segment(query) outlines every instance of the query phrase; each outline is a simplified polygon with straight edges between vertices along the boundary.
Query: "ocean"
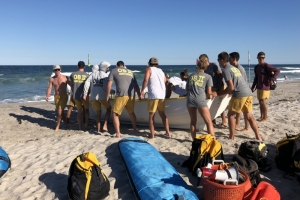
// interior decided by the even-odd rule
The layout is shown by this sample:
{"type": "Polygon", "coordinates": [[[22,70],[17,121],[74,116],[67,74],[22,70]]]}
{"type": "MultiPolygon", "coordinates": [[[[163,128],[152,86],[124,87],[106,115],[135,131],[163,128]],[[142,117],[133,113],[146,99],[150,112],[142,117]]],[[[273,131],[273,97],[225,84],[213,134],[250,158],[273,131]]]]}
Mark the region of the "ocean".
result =
{"type": "MultiPolygon", "coordinates": [[[[45,101],[45,95],[48,84],[49,78],[52,73],[52,65],[0,65],[0,104],[9,103],[36,102],[45,101]]],[[[277,80],[280,82],[287,81],[300,80],[300,64],[281,64],[272,66],[279,68],[281,72],[277,80]],[[286,81],[283,77],[288,76],[288,78],[286,81]]],[[[175,76],[179,76],[180,72],[187,68],[189,73],[193,73],[195,70],[195,65],[161,65],[160,68],[166,73],[170,75],[170,77],[175,76]]],[[[137,79],[139,85],[141,88],[144,75],[144,70],[147,65],[127,65],[127,68],[131,69],[134,73],[137,79]]],[[[243,65],[246,71],[248,78],[250,84],[252,84],[253,78],[253,69],[255,65],[250,65],[250,79],[249,76],[249,65],[243,65]]],[[[62,72],[72,72],[77,71],[77,65],[62,65],[62,72]]],[[[92,65],[91,67],[86,67],[86,72],[91,72],[92,65]]],[[[52,90],[52,95],[54,93],[52,90]]]]}

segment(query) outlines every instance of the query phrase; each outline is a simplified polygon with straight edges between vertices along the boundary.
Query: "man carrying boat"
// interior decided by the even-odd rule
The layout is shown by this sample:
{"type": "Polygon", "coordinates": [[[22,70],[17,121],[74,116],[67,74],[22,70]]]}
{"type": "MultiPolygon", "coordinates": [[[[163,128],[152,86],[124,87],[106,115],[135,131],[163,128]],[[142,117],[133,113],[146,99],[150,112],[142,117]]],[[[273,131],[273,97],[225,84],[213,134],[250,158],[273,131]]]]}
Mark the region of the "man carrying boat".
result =
{"type": "Polygon", "coordinates": [[[122,112],[124,108],[125,108],[129,115],[133,126],[134,131],[137,131],[136,122],[136,116],[134,112],[135,92],[140,96],[140,89],[138,85],[135,77],[132,71],[126,68],[123,61],[118,61],[115,69],[111,71],[108,78],[108,82],[106,92],[106,100],[109,101],[110,92],[112,85],[113,80],[116,84],[116,88],[115,101],[112,109],[113,115],[113,120],[114,126],[116,133],[115,137],[119,138],[121,137],[119,116],[122,112]]]}
{"type": "Polygon", "coordinates": [[[179,97],[182,97],[187,95],[187,93],[185,89],[186,87],[186,81],[181,80],[179,77],[174,76],[170,78],[168,74],[166,74],[167,83],[166,84],[166,98],[170,98],[172,93],[173,92],[179,95],[179,97]]]}
{"type": "Polygon", "coordinates": [[[88,92],[90,88],[91,96],[91,103],[93,107],[97,114],[96,117],[97,132],[100,133],[100,129],[101,111],[101,106],[105,107],[106,111],[105,118],[102,130],[103,131],[107,132],[108,131],[107,124],[109,120],[111,111],[111,107],[110,103],[106,99],[106,93],[108,78],[107,71],[109,70],[110,64],[110,63],[104,61],[100,63],[100,72],[98,64],[93,66],[93,71],[90,75],[85,82],[84,89],[84,94],[83,99],[86,100],[88,93],[88,92]]]}
{"type": "Polygon", "coordinates": [[[79,130],[83,130],[82,127],[82,109],[84,106],[85,112],[85,128],[88,128],[89,110],[89,103],[88,99],[84,100],[83,97],[83,92],[84,84],[88,76],[88,75],[85,71],[84,73],[85,64],[83,61],[79,61],[77,67],[78,67],[78,71],[77,72],[73,72],[70,76],[69,84],[73,90],[73,98],[75,102],[77,109],[77,120],[79,128],[79,130]]]}
{"type": "Polygon", "coordinates": [[[229,130],[230,134],[229,139],[234,140],[235,126],[235,117],[236,113],[243,112],[244,116],[249,122],[251,127],[255,134],[256,139],[262,141],[258,128],[256,121],[252,114],[252,93],[248,85],[245,81],[240,71],[236,67],[229,65],[229,56],[227,52],[221,52],[218,56],[218,61],[220,66],[224,68],[223,75],[225,81],[226,81],[227,85],[226,89],[222,91],[217,92],[213,92],[213,96],[221,96],[227,94],[232,96],[228,106],[228,112],[229,130]]]}
{"type": "MultiPolygon", "coordinates": [[[[206,57],[208,60],[209,64],[204,73],[208,74],[212,77],[213,83],[212,91],[221,91],[225,88],[222,75],[222,71],[220,67],[214,63],[209,62],[209,59],[207,55],[205,54],[201,54],[199,57],[200,60],[200,57],[206,57]]],[[[222,121],[220,125],[217,125],[215,119],[211,121],[213,121],[213,125],[216,126],[223,128],[227,128],[228,126],[227,122],[226,117],[225,111],[221,113],[221,115],[222,121]]]]}
{"type": "Polygon", "coordinates": [[[46,93],[46,100],[47,102],[51,94],[52,86],[54,86],[55,95],[54,96],[54,102],[56,107],[57,117],[57,124],[55,130],[56,131],[60,130],[59,129],[61,120],[63,119],[64,123],[66,123],[67,124],[65,116],[63,111],[66,106],[68,100],[67,87],[67,80],[66,76],[65,76],[60,73],[61,69],[60,65],[54,65],[53,68],[53,70],[55,74],[53,77],[50,77],[48,87],[46,93]]]}
{"type": "MultiPolygon", "coordinates": [[[[239,69],[246,83],[248,84],[247,77],[245,70],[242,66],[238,63],[240,56],[238,52],[233,52],[229,54],[229,63],[233,66],[239,69]]],[[[246,117],[244,117],[245,124],[245,128],[240,130],[240,113],[237,113],[236,116],[236,130],[238,130],[242,132],[249,132],[249,123],[246,119],[246,117]]]]}
{"type": "Polygon", "coordinates": [[[154,138],[155,133],[154,126],[154,119],[156,111],[157,109],[165,128],[166,134],[164,134],[168,137],[172,137],[171,136],[169,129],[169,124],[167,116],[165,114],[165,102],[166,88],[165,84],[166,82],[166,78],[164,72],[159,68],[158,67],[158,59],[154,57],[151,57],[148,63],[148,67],[145,70],[145,74],[144,78],[140,97],[143,98],[144,96],[144,91],[147,86],[148,88],[148,101],[149,121],[149,125],[151,136],[150,134],[149,138],[154,138]]]}

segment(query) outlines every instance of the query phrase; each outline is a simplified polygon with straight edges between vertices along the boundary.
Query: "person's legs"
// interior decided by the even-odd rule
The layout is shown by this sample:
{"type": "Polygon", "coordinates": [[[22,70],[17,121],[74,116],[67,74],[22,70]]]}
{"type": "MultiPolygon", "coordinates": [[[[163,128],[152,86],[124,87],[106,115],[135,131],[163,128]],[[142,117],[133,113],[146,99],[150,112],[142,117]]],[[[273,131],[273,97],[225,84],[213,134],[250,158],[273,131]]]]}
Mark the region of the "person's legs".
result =
{"type": "Polygon", "coordinates": [[[69,104],[68,112],[67,110],[66,122],[69,124],[70,123],[70,119],[72,111],[74,107],[70,105],[69,104]]]}
{"type": "MultiPolygon", "coordinates": [[[[116,96],[115,98],[115,102],[112,109],[113,115],[113,122],[116,134],[116,137],[121,137],[120,129],[119,114],[120,116],[124,108],[128,101],[129,97],[127,96],[116,96]]],[[[130,118],[132,117],[129,114],[130,118]]]]}
{"type": "Polygon", "coordinates": [[[151,134],[149,138],[154,138],[155,132],[154,126],[154,122],[155,112],[149,112],[149,122],[148,120],[149,124],[150,134],[151,134]]]}
{"type": "Polygon", "coordinates": [[[85,117],[85,128],[88,128],[89,112],[89,109],[84,109],[85,111],[84,115],[85,117]]]}
{"type": "Polygon", "coordinates": [[[67,112],[66,121],[69,125],[70,121],[71,120],[69,120],[71,116],[72,111],[75,105],[75,102],[72,95],[69,102],[69,107],[67,112]]]}
{"type": "Polygon", "coordinates": [[[119,138],[121,137],[120,128],[119,115],[117,113],[113,112],[113,122],[116,134],[116,137],[119,138]]]}
{"type": "Polygon", "coordinates": [[[166,133],[165,135],[169,137],[171,137],[171,135],[169,129],[169,122],[167,117],[165,113],[165,101],[164,99],[160,99],[159,101],[158,99],[158,104],[157,109],[160,116],[162,120],[162,122],[165,128],[166,133]]]}
{"type": "Polygon", "coordinates": [[[236,123],[236,130],[239,130],[240,128],[240,113],[236,113],[235,119],[236,123]]]}
{"type": "Polygon", "coordinates": [[[136,118],[136,116],[134,112],[130,113],[128,113],[130,117],[131,123],[132,121],[133,130],[136,131],[137,131],[136,118]]]}
{"type": "Polygon", "coordinates": [[[85,128],[88,128],[89,112],[89,101],[87,96],[87,99],[82,101],[82,103],[84,107],[84,112],[83,117],[84,115],[85,128]]]}
{"type": "Polygon", "coordinates": [[[235,119],[234,119],[236,114],[237,113],[232,110],[228,110],[228,114],[229,130],[230,134],[229,139],[234,140],[235,126],[235,119]]]}
{"type": "Polygon", "coordinates": [[[260,135],[256,121],[253,116],[252,113],[250,113],[244,112],[244,117],[246,118],[255,134],[256,139],[262,141],[262,139],[260,135]]]}
{"type": "Polygon", "coordinates": [[[213,124],[211,120],[211,117],[210,112],[208,108],[209,107],[201,107],[203,108],[198,108],[198,111],[206,124],[209,135],[210,134],[214,136],[215,136],[215,134],[213,124]]]}
{"type": "Polygon", "coordinates": [[[101,110],[100,110],[96,112],[96,122],[97,132],[100,133],[100,129],[101,125],[100,121],[101,119],[101,110]]]}
{"type": "Polygon", "coordinates": [[[101,123],[101,103],[97,100],[92,100],[91,103],[94,110],[95,112],[96,110],[96,122],[97,132],[100,133],[101,123]]]}
{"type": "Polygon", "coordinates": [[[162,122],[165,128],[166,134],[166,136],[171,137],[171,135],[169,129],[169,124],[167,116],[166,116],[164,111],[158,111],[159,114],[162,120],[162,122]]]}
{"type": "Polygon", "coordinates": [[[222,123],[222,125],[227,126],[228,126],[228,121],[227,123],[226,115],[225,111],[221,113],[222,123]]]}
{"type": "Polygon", "coordinates": [[[268,121],[268,117],[267,114],[268,110],[266,102],[266,99],[261,99],[260,102],[261,108],[262,106],[261,112],[262,110],[262,120],[261,118],[260,122],[267,122],[268,121]]]}
{"type": "Polygon", "coordinates": [[[77,121],[79,128],[79,130],[82,130],[82,112],[83,108],[82,103],[80,100],[75,100],[75,102],[77,109],[77,121]]]}
{"type": "Polygon", "coordinates": [[[60,127],[60,123],[62,119],[62,113],[63,111],[60,106],[58,109],[57,107],[57,124],[55,130],[56,131],[58,131],[60,127]]]}
{"type": "MultiPolygon", "coordinates": [[[[196,131],[197,115],[197,108],[195,107],[187,107],[190,117],[190,130],[192,138],[192,139],[196,138],[196,131]]],[[[211,121],[211,118],[210,119],[211,121]]]]}
{"type": "Polygon", "coordinates": [[[102,129],[104,131],[108,131],[108,127],[107,126],[110,118],[111,112],[111,106],[107,107],[109,108],[106,108],[105,118],[104,123],[102,129]]]}

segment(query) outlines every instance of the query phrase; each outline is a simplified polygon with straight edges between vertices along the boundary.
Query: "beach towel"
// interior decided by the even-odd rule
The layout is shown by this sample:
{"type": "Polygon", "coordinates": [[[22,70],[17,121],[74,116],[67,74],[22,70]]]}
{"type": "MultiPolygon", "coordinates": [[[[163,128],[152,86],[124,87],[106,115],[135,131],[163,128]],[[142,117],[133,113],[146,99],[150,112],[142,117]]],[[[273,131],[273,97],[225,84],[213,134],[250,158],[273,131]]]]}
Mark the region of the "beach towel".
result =
{"type": "Polygon", "coordinates": [[[9,157],[7,153],[5,152],[1,146],[0,147],[0,178],[4,175],[11,166],[11,162],[9,157]]]}

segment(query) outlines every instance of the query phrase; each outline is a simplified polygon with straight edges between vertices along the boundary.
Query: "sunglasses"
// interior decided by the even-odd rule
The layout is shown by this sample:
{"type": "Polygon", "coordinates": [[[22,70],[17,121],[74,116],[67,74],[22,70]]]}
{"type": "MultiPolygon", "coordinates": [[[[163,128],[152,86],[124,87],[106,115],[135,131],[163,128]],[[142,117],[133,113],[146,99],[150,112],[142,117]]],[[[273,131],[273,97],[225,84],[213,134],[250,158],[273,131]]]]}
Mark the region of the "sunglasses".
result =
{"type": "Polygon", "coordinates": [[[260,57],[257,59],[265,59],[265,57],[260,57]]]}
{"type": "Polygon", "coordinates": [[[60,69],[56,69],[53,71],[60,71],[60,69]]]}

